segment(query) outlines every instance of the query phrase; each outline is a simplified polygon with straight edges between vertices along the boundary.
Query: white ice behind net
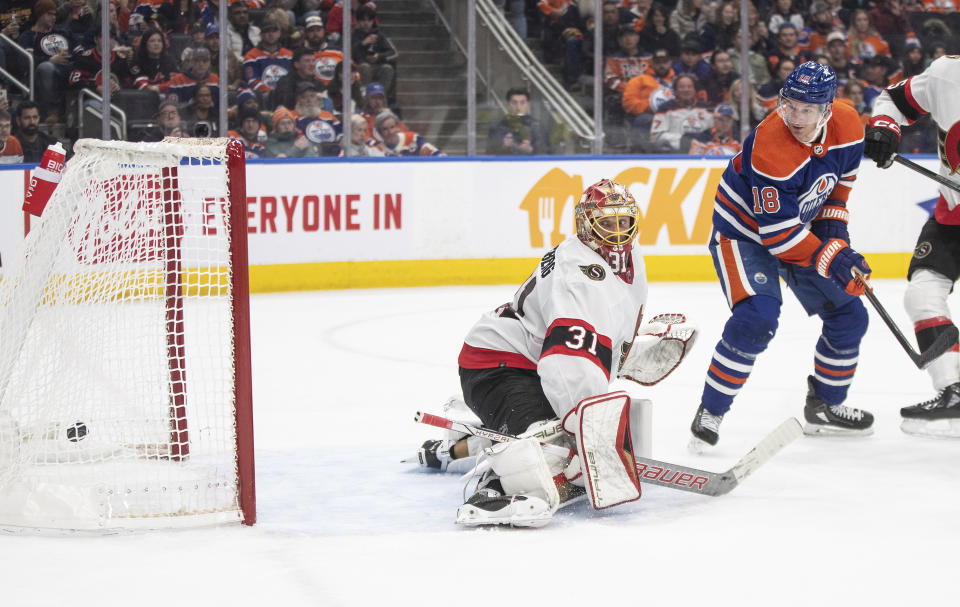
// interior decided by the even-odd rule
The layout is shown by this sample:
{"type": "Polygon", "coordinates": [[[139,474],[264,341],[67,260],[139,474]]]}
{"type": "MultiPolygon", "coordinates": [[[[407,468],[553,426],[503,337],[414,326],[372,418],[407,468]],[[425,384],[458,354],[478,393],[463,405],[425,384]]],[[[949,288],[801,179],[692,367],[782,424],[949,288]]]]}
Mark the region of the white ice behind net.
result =
{"type": "Polygon", "coordinates": [[[226,140],[185,140],[181,143],[129,144],[83,140],[78,145],[46,210],[27,238],[26,257],[18,273],[4,276],[0,293],[0,527],[101,529],[172,526],[239,519],[234,418],[229,214],[226,140]]]}

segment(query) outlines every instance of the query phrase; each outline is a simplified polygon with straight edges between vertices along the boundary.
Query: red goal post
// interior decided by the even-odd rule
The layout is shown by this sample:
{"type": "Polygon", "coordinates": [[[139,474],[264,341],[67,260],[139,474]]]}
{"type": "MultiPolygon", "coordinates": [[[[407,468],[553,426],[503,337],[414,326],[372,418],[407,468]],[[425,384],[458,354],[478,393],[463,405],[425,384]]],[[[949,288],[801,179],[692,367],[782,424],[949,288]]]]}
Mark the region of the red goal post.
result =
{"type": "Polygon", "coordinates": [[[25,243],[25,257],[13,271],[5,270],[0,290],[0,525],[5,528],[97,530],[176,527],[239,521],[251,526],[256,521],[252,411],[244,151],[239,142],[226,139],[168,139],[158,144],[80,140],[50,201],[25,243]]]}

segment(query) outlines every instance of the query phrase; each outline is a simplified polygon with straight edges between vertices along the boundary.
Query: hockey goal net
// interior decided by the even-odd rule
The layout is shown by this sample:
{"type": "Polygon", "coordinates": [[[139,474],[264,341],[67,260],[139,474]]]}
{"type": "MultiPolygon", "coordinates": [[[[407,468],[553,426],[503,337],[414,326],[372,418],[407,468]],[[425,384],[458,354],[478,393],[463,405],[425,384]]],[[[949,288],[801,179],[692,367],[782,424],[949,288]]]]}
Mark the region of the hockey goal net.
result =
{"type": "Polygon", "coordinates": [[[103,530],[174,527],[235,521],[255,522],[253,446],[250,379],[244,157],[241,145],[226,139],[170,139],[155,144],[79,140],[54,194],[27,237],[24,258],[0,282],[0,528],[103,530]]]}

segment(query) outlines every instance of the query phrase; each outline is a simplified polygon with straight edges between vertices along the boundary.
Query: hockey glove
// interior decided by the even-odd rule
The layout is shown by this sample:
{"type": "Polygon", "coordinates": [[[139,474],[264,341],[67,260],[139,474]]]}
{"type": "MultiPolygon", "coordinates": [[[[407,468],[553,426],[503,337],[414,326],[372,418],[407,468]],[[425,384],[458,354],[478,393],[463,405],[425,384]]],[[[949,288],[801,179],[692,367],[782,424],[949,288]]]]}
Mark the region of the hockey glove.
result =
{"type": "Polygon", "coordinates": [[[823,207],[820,212],[812,222],[810,231],[822,241],[838,238],[849,244],[848,219],[849,211],[834,200],[834,204],[828,204],[823,207]]]}
{"type": "Polygon", "coordinates": [[[640,328],[619,371],[618,376],[647,386],[654,385],[669,375],[679,364],[695,342],[697,334],[697,326],[680,313],[657,315],[640,328]]]}
{"type": "Polygon", "coordinates": [[[862,296],[866,289],[866,280],[870,277],[871,270],[864,257],[855,251],[847,244],[839,239],[831,239],[823,243],[814,254],[812,261],[817,272],[822,276],[833,280],[848,293],[855,296],[862,296]],[[854,274],[855,268],[864,276],[859,277],[854,274]]]}
{"type": "Polygon", "coordinates": [[[888,168],[893,162],[893,157],[897,153],[900,140],[900,125],[891,117],[884,115],[879,115],[871,118],[865,136],[864,155],[877,163],[879,168],[888,168]]]}

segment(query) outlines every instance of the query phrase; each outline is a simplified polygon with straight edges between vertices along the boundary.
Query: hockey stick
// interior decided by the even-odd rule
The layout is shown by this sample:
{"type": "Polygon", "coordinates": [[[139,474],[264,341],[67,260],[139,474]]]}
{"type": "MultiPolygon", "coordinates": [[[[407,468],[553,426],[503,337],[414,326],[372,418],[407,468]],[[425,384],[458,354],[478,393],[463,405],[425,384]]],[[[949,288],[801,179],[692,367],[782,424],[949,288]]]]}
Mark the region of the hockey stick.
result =
{"type": "MultiPolygon", "coordinates": [[[[729,470],[719,473],[678,465],[638,456],[634,456],[636,473],[641,481],[674,489],[711,496],[719,496],[730,492],[743,480],[783,448],[802,434],[801,424],[794,418],[788,418],[745,455],[729,470]]],[[[517,441],[518,437],[418,411],[414,418],[416,422],[456,431],[498,442],[517,441]]],[[[569,449],[553,446],[567,453],[569,449]]]]}
{"type": "Polygon", "coordinates": [[[893,160],[898,163],[947,187],[956,191],[960,192],[960,185],[951,180],[912,161],[898,154],[894,154],[893,160]]]}
{"type": "Polygon", "coordinates": [[[954,325],[947,327],[927,349],[921,353],[916,352],[907,339],[887,312],[874,293],[872,288],[862,272],[855,268],[854,273],[866,286],[865,295],[870,303],[915,365],[922,370],[957,343],[960,330],[954,325]]]}

